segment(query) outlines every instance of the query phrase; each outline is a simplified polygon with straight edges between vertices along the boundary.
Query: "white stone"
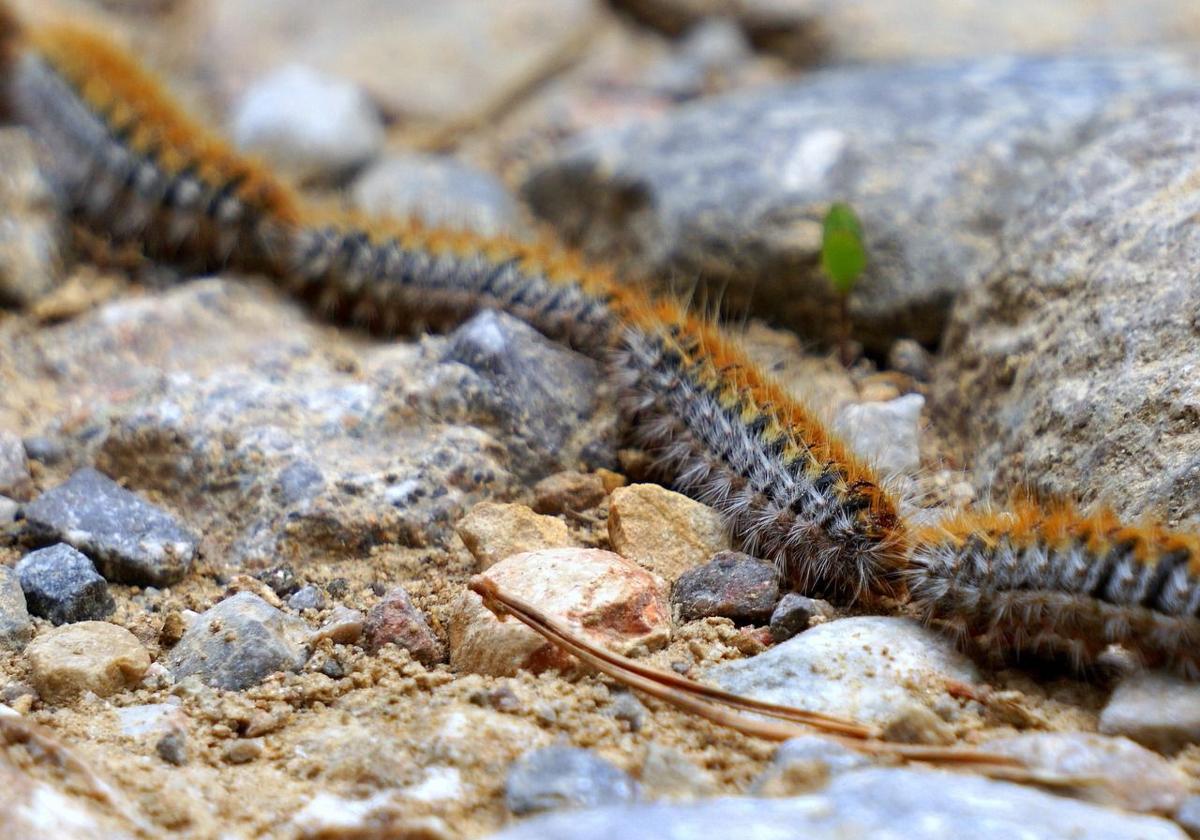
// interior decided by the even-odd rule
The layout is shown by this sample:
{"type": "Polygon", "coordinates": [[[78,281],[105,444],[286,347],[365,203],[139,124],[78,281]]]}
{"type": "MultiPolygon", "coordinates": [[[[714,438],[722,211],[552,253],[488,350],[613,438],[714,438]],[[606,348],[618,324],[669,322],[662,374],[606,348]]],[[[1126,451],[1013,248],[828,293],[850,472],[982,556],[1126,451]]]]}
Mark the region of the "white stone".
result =
{"type": "Polygon", "coordinates": [[[834,425],[836,430],[857,454],[872,464],[880,472],[886,475],[909,475],[920,467],[920,417],[925,398],[917,394],[908,394],[889,401],[851,404],[844,407],[837,415],[834,425]]]}
{"type": "Polygon", "coordinates": [[[380,150],[384,140],[384,129],[377,110],[363,91],[352,83],[324,75],[306,66],[293,64],[284,67],[261,79],[247,90],[234,108],[231,130],[236,144],[246,151],[263,156],[300,179],[327,177],[368,161],[380,150]]]}

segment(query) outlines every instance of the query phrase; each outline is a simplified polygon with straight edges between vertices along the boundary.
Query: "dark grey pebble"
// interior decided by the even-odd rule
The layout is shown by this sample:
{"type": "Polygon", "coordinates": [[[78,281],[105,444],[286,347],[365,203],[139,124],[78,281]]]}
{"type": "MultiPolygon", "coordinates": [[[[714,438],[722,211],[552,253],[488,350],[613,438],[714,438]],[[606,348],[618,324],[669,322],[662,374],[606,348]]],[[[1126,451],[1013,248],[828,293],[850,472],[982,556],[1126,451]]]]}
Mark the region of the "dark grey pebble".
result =
{"type": "Polygon", "coordinates": [[[31,552],[19,561],[16,570],[29,611],[33,614],[47,619],[56,625],[88,620],[100,620],[114,613],[115,603],[104,578],[98,574],[91,560],[70,546],[62,543],[31,552]]]}
{"type": "Polygon", "coordinates": [[[713,616],[727,617],[739,624],[766,624],[779,597],[776,571],[772,565],[739,552],[725,551],[717,554],[707,563],[687,570],[680,575],[672,588],[671,601],[677,607],[682,620],[687,621],[713,616]]]}

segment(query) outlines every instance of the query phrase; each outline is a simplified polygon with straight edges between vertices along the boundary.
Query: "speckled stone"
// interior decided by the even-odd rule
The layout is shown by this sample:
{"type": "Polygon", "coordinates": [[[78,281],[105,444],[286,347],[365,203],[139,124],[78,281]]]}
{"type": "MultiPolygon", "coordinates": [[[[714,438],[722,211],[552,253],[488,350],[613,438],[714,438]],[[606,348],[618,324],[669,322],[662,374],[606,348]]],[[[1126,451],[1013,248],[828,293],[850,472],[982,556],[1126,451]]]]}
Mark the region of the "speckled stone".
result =
{"type": "Polygon", "coordinates": [[[199,540],[167,512],[147,502],[94,469],[86,468],[74,473],[68,481],[42,494],[23,509],[30,529],[41,538],[61,540],[75,547],[93,559],[104,578],[110,581],[167,586],[183,578],[190,569],[199,540]]]}
{"type": "Polygon", "coordinates": [[[932,400],[939,426],[954,434],[968,460],[977,489],[999,499],[1012,489],[1033,490],[1040,496],[1100,502],[1124,517],[1159,516],[1187,528],[1200,523],[1200,473],[1193,417],[1197,398],[1189,373],[1200,365],[1196,328],[1200,321],[1200,299],[1194,293],[1200,253],[1200,229],[1179,222],[1200,212],[1200,195],[1190,188],[1200,141],[1196,96],[1143,112],[1095,140],[1060,166],[1056,177],[1037,193],[1036,207],[1011,222],[1003,232],[1003,257],[983,281],[958,302],[935,373],[932,400]]]}
{"type": "Polygon", "coordinates": [[[718,553],[707,563],[684,571],[675,582],[671,591],[671,600],[681,619],[687,621],[713,616],[731,618],[736,624],[764,624],[769,621],[779,596],[777,573],[772,564],[738,552],[727,551],[718,553]]]}
{"type": "Polygon", "coordinates": [[[86,620],[99,620],[111,615],[115,609],[115,603],[104,578],[98,574],[91,560],[71,547],[62,543],[27,554],[17,565],[16,570],[29,609],[32,614],[48,619],[56,625],[86,620]]]}
{"type": "MultiPolygon", "coordinates": [[[[934,721],[945,727],[928,707],[932,700],[945,695],[947,682],[973,684],[979,675],[972,662],[956,650],[952,641],[908,618],[864,616],[827,621],[753,658],[713,666],[706,670],[704,677],[723,688],[763,700],[843,716],[886,727],[894,725],[924,730],[934,721]]],[[[935,732],[936,737],[915,739],[937,742],[942,738],[935,732]]]]}
{"type": "Polygon", "coordinates": [[[274,672],[298,670],[307,658],[302,644],[309,631],[305,623],[274,608],[257,596],[247,592],[241,592],[223,600],[194,618],[183,636],[167,657],[167,665],[177,681],[196,674],[207,685],[218,688],[238,690],[257,684],[274,672]]]}
{"type": "Polygon", "coordinates": [[[533,171],[523,189],[534,209],[570,240],[595,254],[620,258],[637,276],[688,277],[717,290],[733,312],[751,308],[812,338],[836,339],[840,326],[834,294],[820,268],[821,221],[831,201],[850,201],[862,219],[869,256],[868,268],[849,299],[856,339],[882,354],[899,335],[936,343],[956,294],[980,280],[1001,253],[1000,228],[1039,198],[1038,186],[1055,172],[1061,159],[1153,97],[1192,89],[1200,77],[1195,60],[1182,54],[1154,53],[1093,57],[989,57],[912,65],[840,67],[802,76],[786,85],[716,97],[653,120],[631,121],[575,137],[555,160],[533,171]]]}

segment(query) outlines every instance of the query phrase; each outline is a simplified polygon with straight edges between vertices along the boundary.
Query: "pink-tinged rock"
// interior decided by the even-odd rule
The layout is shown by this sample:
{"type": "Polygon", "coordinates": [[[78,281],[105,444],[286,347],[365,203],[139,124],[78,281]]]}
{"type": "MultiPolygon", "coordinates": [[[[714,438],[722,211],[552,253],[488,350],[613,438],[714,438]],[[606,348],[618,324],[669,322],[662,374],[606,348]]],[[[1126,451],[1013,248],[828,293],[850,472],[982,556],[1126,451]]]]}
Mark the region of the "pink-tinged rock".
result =
{"type": "MultiPolygon", "coordinates": [[[[639,648],[654,649],[664,646],[670,638],[670,614],[662,579],[615,553],[592,549],[546,549],[510,556],[482,573],[502,589],[527,600],[550,615],[570,623],[583,636],[618,653],[628,654],[639,648]]],[[[464,592],[454,609],[450,624],[451,664],[456,670],[495,675],[513,675],[522,670],[537,672],[551,669],[574,670],[580,663],[514,619],[498,620],[474,592],[464,592]]]]}
{"type": "Polygon", "coordinates": [[[367,649],[373,653],[389,642],[408,650],[416,660],[428,666],[444,659],[444,649],[421,613],[413,604],[406,591],[401,587],[395,587],[386,594],[382,600],[369,611],[363,631],[367,649]]]}

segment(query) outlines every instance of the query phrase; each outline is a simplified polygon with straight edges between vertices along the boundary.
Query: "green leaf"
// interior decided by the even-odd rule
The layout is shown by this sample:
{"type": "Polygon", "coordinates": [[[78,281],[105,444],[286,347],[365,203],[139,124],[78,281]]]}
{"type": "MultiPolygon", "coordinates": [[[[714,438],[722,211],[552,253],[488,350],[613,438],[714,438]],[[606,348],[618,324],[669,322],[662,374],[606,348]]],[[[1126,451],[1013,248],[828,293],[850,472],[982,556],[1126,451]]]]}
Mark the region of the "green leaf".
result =
{"type": "Polygon", "coordinates": [[[831,206],[824,219],[821,265],[835,290],[844,296],[850,293],[867,264],[867,255],[863,240],[861,223],[852,208],[844,203],[836,203],[831,206]]]}

